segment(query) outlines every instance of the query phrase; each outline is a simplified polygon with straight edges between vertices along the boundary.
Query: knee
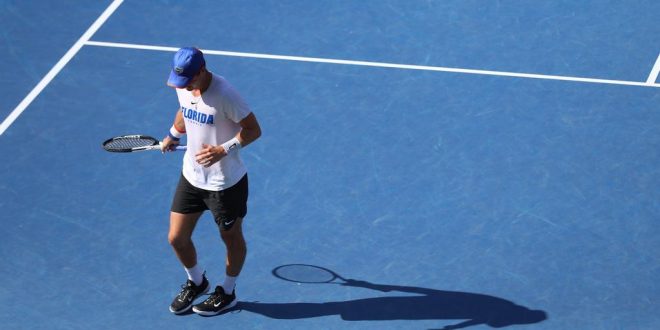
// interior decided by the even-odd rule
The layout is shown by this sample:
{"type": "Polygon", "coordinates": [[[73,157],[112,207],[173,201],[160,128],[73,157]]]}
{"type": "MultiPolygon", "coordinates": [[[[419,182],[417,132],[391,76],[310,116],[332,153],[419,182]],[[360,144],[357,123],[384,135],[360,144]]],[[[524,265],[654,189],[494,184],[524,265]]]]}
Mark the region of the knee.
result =
{"type": "Polygon", "coordinates": [[[179,249],[184,248],[190,245],[191,241],[192,240],[188,237],[170,233],[168,236],[168,241],[171,246],[175,249],[179,249]]]}
{"type": "Polygon", "coordinates": [[[223,230],[220,234],[222,239],[226,246],[231,247],[237,247],[244,246],[245,244],[244,238],[241,231],[239,230],[223,230]]]}

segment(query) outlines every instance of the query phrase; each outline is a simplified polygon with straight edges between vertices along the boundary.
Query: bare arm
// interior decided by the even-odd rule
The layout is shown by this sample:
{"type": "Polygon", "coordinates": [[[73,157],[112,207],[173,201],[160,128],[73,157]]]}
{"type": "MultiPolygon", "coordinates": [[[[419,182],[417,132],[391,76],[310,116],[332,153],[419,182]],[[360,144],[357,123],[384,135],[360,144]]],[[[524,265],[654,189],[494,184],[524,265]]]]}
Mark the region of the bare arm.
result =
{"type": "Polygon", "coordinates": [[[181,109],[179,109],[176,114],[175,116],[174,123],[175,128],[180,132],[186,132],[185,123],[181,109]]]}
{"type": "Polygon", "coordinates": [[[239,122],[241,129],[236,137],[239,141],[242,147],[244,147],[258,139],[261,135],[261,129],[256,117],[252,112],[249,115],[239,122]]]}
{"type": "MultiPolygon", "coordinates": [[[[185,132],[185,122],[182,113],[179,109],[176,113],[173,125],[176,130],[181,133],[185,132]]],[[[179,144],[179,141],[173,139],[168,135],[162,140],[161,151],[163,152],[168,151],[172,151],[171,147],[179,144]]]]}

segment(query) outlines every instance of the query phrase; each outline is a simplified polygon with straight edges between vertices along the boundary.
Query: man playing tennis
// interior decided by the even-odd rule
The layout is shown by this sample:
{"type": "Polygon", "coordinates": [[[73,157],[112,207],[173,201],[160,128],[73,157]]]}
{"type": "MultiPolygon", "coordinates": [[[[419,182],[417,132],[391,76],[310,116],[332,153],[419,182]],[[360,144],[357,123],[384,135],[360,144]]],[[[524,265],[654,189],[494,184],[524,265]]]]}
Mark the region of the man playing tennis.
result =
{"type": "Polygon", "coordinates": [[[174,56],[172,68],[167,84],[175,88],[180,105],[169,133],[162,143],[162,152],[172,150],[183,134],[187,134],[187,150],[184,156],[182,173],[172,202],[168,240],[188,275],[188,279],[170,306],[170,311],[176,314],[184,313],[190,309],[201,315],[215,315],[236,305],[235,284],[246,257],[246,246],[242,231],[242,222],[247,212],[248,184],[247,170],[240,157],[239,150],[260,137],[261,129],[255,116],[236,90],[222,77],[207,70],[204,56],[198,48],[187,47],[179,50],[174,56]],[[210,285],[203,269],[197,263],[197,254],[192,239],[192,234],[198,220],[205,210],[210,210],[219,228],[221,237],[226,247],[226,278],[206,300],[192,307],[195,299],[209,291],[210,285]]]}

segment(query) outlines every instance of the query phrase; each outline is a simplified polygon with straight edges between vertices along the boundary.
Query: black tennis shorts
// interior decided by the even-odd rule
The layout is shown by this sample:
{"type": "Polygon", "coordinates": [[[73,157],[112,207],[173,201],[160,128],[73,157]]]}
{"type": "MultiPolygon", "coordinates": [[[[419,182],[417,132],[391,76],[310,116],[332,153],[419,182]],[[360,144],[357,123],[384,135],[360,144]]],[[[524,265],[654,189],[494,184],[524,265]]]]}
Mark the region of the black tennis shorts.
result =
{"type": "Polygon", "coordinates": [[[216,223],[221,230],[230,230],[238,218],[243,218],[247,213],[248,187],[248,178],[247,173],[238,183],[226,189],[219,191],[209,191],[195,187],[188,182],[183,175],[181,175],[173,200],[171,208],[171,212],[186,214],[202,212],[206,210],[210,210],[216,223]]]}

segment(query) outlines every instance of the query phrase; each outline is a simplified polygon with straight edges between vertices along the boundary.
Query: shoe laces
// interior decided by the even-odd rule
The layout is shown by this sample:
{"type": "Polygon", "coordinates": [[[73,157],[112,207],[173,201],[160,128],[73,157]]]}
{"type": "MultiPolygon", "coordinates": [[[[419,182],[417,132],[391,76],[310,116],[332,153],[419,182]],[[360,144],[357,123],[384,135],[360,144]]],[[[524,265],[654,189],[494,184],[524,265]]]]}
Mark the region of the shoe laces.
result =
{"type": "Polygon", "coordinates": [[[193,284],[189,279],[185,284],[181,285],[182,290],[180,292],[177,297],[179,300],[184,301],[187,297],[188,295],[193,293],[194,290],[193,285],[193,284]]]}

